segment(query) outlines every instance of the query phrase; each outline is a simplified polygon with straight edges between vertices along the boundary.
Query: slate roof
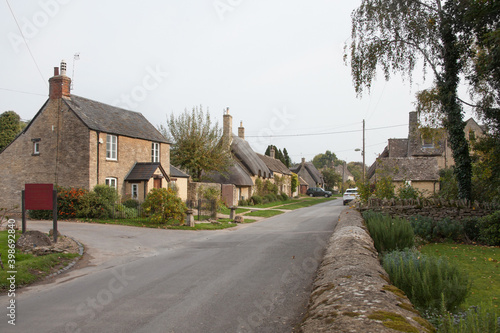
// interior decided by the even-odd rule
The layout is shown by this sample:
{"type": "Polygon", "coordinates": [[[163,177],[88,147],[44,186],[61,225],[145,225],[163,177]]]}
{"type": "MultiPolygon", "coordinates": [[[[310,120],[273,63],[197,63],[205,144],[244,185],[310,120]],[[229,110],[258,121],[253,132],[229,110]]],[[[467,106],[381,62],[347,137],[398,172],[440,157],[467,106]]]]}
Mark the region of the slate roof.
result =
{"type": "Polygon", "coordinates": [[[388,157],[407,157],[408,153],[408,139],[401,139],[397,138],[399,139],[389,139],[388,142],[389,144],[387,149],[388,149],[388,157]]]}
{"type": "Polygon", "coordinates": [[[346,165],[345,170],[342,165],[339,165],[334,167],[335,172],[341,176],[344,175],[343,180],[343,182],[346,182],[349,178],[350,177],[354,179],[354,177],[348,169],[346,165]]]}
{"type": "Polygon", "coordinates": [[[106,133],[125,136],[133,138],[137,138],[162,143],[168,143],[165,137],[140,113],[127,110],[99,102],[75,95],[71,95],[71,97],[62,99],[68,106],[82,121],[89,129],[106,133]]]}
{"type": "Polygon", "coordinates": [[[231,150],[238,161],[253,175],[259,175],[265,178],[270,177],[270,171],[266,164],[262,161],[245,140],[237,136],[233,135],[233,139],[231,145],[231,150]]]}
{"type": "Polygon", "coordinates": [[[405,180],[418,181],[439,181],[439,174],[438,159],[431,157],[407,157],[405,158],[389,158],[377,159],[376,164],[376,169],[386,170],[391,176],[394,181],[401,181],[405,180]]]}
{"type": "Polygon", "coordinates": [[[280,173],[284,175],[291,175],[292,173],[281,161],[281,160],[273,158],[269,156],[260,154],[257,153],[257,155],[266,165],[270,170],[270,171],[280,173]]]}
{"type": "Polygon", "coordinates": [[[189,178],[190,176],[184,172],[177,168],[172,165],[170,165],[170,175],[171,177],[180,178],[189,178]]]}
{"type": "Polygon", "coordinates": [[[124,180],[129,181],[141,181],[148,180],[152,178],[155,171],[156,171],[159,167],[165,178],[169,180],[168,176],[163,168],[160,163],[146,162],[148,163],[135,163],[131,170],[124,180]]]}

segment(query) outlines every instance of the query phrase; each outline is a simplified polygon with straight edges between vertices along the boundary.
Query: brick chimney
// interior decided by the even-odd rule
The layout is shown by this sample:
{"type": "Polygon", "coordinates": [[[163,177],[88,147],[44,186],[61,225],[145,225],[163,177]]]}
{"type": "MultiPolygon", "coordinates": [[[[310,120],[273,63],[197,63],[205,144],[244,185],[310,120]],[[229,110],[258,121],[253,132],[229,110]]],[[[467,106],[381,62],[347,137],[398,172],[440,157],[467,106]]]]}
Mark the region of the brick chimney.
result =
{"type": "Polygon", "coordinates": [[[232,117],[229,113],[229,107],[228,107],[224,110],[223,121],[223,137],[226,142],[230,145],[232,141],[232,117]]]}
{"type": "Polygon", "coordinates": [[[59,99],[63,97],[70,97],[70,92],[71,80],[66,74],[66,62],[62,59],[60,67],[60,74],[58,67],[54,67],[54,76],[49,79],[49,99],[59,99]]]}
{"type": "Polygon", "coordinates": [[[238,137],[242,138],[240,139],[245,139],[245,130],[242,124],[242,121],[240,121],[240,127],[238,127],[238,137]]]}
{"type": "Polygon", "coordinates": [[[271,146],[270,151],[270,157],[274,159],[275,159],[275,150],[273,146],[271,146]]]}

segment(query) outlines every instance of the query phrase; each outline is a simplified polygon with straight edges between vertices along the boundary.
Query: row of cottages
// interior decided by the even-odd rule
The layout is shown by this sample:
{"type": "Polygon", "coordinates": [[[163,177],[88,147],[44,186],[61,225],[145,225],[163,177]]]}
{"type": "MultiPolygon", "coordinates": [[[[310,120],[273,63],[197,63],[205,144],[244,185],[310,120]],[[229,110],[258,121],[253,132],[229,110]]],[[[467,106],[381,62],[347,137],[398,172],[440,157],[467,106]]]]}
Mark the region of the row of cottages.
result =
{"type": "Polygon", "coordinates": [[[301,183],[300,188],[300,194],[305,194],[309,187],[319,187],[324,188],[325,183],[323,176],[319,170],[314,166],[312,162],[306,162],[304,157],[302,158],[301,163],[296,166],[291,168],[291,171],[299,176],[300,183],[301,183]]]}
{"type": "Polygon", "coordinates": [[[254,195],[256,191],[256,184],[257,178],[264,182],[268,180],[274,183],[276,178],[280,180],[278,185],[281,192],[291,196],[291,173],[282,162],[272,157],[263,156],[256,153],[245,139],[245,130],[241,122],[238,131],[238,135],[234,135],[232,131],[232,117],[229,112],[229,109],[225,109],[223,117],[223,140],[229,144],[233,162],[226,173],[212,173],[206,176],[213,182],[222,184],[222,196],[227,205],[237,205],[239,200],[248,199],[254,195]]]}
{"type": "MultiPolygon", "coordinates": [[[[371,183],[375,183],[381,177],[390,176],[396,188],[396,189],[405,184],[410,184],[415,188],[419,190],[425,195],[429,196],[440,191],[439,176],[439,170],[453,166],[455,163],[452,156],[452,151],[449,144],[447,135],[445,129],[423,129],[419,128],[418,112],[409,112],[409,127],[408,138],[392,139],[388,139],[388,144],[383,151],[369,169],[367,173],[367,177],[371,183]]],[[[466,123],[465,128],[465,133],[467,140],[472,141],[484,135],[483,127],[480,127],[474,119],[470,118],[466,123]]]]}
{"type": "Polygon", "coordinates": [[[54,68],[54,76],[49,79],[49,97],[30,123],[15,140],[0,153],[0,173],[2,177],[0,184],[0,207],[21,206],[21,193],[26,183],[51,183],[66,187],[75,187],[91,189],[98,184],[105,184],[115,188],[123,198],[129,197],[142,201],[151,188],[167,188],[172,181],[176,182],[181,197],[186,196],[188,175],[170,166],[170,145],[163,135],[140,113],[123,109],[74,95],[70,93],[71,80],[66,74],[66,65],[63,61],[60,68],[54,68]]]}

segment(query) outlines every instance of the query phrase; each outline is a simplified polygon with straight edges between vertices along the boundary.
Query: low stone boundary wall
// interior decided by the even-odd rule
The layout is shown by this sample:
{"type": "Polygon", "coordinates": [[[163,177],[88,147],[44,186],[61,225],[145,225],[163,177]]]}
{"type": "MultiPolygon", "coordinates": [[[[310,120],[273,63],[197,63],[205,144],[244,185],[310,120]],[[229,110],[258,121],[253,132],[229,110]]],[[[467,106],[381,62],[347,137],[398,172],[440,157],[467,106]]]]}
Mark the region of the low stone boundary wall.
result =
{"type": "Polygon", "coordinates": [[[431,325],[419,315],[403,292],[390,284],[388,276],[379,263],[378,255],[371,238],[363,225],[363,220],[360,213],[354,209],[348,208],[341,213],[338,224],[331,238],[314,284],[308,307],[308,311],[301,326],[303,333],[332,332],[394,332],[398,331],[413,332],[431,332],[431,325]]]}
{"type": "Polygon", "coordinates": [[[366,210],[371,210],[388,214],[392,217],[396,217],[407,218],[418,215],[429,217],[435,220],[440,220],[447,217],[456,220],[460,220],[472,217],[482,217],[491,214],[500,209],[500,205],[492,203],[487,203],[471,202],[463,200],[424,199],[406,200],[397,200],[393,199],[389,200],[374,199],[371,199],[365,204],[358,203],[358,209],[362,212],[366,210]]]}

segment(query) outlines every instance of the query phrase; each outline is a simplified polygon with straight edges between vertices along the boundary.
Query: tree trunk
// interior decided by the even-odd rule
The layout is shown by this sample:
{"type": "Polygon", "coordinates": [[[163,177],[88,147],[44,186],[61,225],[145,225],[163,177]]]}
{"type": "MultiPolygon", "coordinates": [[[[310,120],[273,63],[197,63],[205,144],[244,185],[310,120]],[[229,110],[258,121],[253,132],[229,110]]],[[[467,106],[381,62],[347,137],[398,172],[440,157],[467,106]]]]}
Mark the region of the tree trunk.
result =
{"type": "Polygon", "coordinates": [[[442,77],[438,80],[439,96],[444,113],[446,116],[445,126],[448,133],[453,156],[455,163],[455,173],[457,178],[459,190],[459,198],[471,200],[471,183],[472,167],[468,144],[464,134],[465,123],[463,119],[461,106],[458,101],[457,90],[461,66],[459,60],[459,51],[457,47],[457,39],[450,18],[450,10],[453,5],[453,0],[449,0],[446,4],[444,10],[443,20],[440,31],[443,44],[443,67],[444,71],[442,77]]]}

